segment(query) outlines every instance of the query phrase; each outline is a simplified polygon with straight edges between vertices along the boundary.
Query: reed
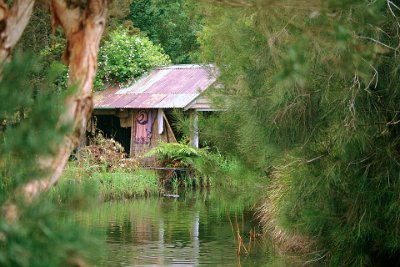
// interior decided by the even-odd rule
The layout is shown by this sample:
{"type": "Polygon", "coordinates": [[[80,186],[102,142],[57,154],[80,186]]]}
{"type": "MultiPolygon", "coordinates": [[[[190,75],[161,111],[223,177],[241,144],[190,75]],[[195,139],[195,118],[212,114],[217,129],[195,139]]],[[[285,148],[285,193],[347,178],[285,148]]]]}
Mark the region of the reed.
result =
{"type": "Polygon", "coordinates": [[[226,207],[226,211],[228,219],[230,223],[230,226],[233,238],[236,244],[236,253],[238,257],[243,256],[241,255],[250,256],[252,253],[252,251],[258,244],[261,248],[261,244],[257,241],[257,237],[256,232],[254,228],[249,229],[249,238],[246,246],[242,233],[244,232],[244,214],[242,213],[241,219],[241,223],[239,224],[237,213],[235,213],[235,224],[233,224],[230,214],[227,208],[226,207]]]}

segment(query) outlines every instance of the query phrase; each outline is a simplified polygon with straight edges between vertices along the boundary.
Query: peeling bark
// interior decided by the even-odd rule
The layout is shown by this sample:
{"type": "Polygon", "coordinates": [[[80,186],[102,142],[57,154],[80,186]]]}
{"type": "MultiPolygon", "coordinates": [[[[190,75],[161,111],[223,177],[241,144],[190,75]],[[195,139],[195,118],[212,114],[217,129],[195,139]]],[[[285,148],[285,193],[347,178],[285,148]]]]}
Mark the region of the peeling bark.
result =
{"type": "Polygon", "coordinates": [[[69,85],[77,85],[77,91],[68,97],[65,104],[66,108],[60,119],[60,125],[72,123],[73,129],[73,133],[64,137],[64,142],[60,144],[55,157],[46,160],[45,164],[51,171],[47,186],[50,187],[57,182],[66,164],[70,154],[74,148],[78,146],[81,137],[84,133],[93,108],[92,87],[95,76],[97,65],[97,57],[100,41],[105,25],[107,6],[107,0],[88,0],[84,7],[81,2],[75,2],[68,0],[52,0],[51,5],[52,21],[53,31],[60,25],[63,29],[67,39],[67,43],[63,58],[64,62],[69,65],[69,74],[70,78],[69,85]]]}
{"type": "Polygon", "coordinates": [[[34,5],[35,0],[15,0],[12,7],[10,8],[5,4],[3,0],[0,0],[0,63],[1,63],[9,59],[13,50],[21,36],[25,28],[28,23],[32,13],[34,5]]]}
{"type": "MultiPolygon", "coordinates": [[[[73,132],[66,136],[56,149],[56,155],[50,158],[42,158],[38,161],[40,166],[49,170],[49,175],[41,180],[32,181],[21,188],[16,194],[22,193],[28,203],[43,190],[49,188],[57,182],[73,149],[78,146],[81,137],[84,133],[93,108],[92,91],[92,86],[95,76],[97,65],[97,56],[101,37],[104,30],[107,8],[107,0],[88,0],[84,2],[77,0],[51,0],[51,6],[52,24],[54,32],[59,25],[64,29],[67,40],[63,61],[69,66],[70,85],[77,86],[76,91],[67,97],[65,104],[66,108],[59,121],[59,125],[72,124],[73,132]]],[[[0,64],[9,59],[15,46],[20,38],[31,16],[34,5],[34,0],[15,0],[13,6],[9,9],[4,0],[0,0],[0,64]]],[[[19,218],[19,212],[14,203],[10,200],[0,211],[5,217],[10,224],[19,218]]]]}
{"type": "MultiPolygon", "coordinates": [[[[57,153],[54,157],[39,160],[39,164],[49,170],[49,176],[41,180],[34,180],[22,187],[16,194],[23,194],[26,202],[30,203],[34,197],[57,182],[66,164],[72,150],[78,146],[80,138],[84,133],[93,108],[92,91],[92,86],[95,76],[97,64],[97,55],[102,34],[104,29],[107,7],[107,0],[87,0],[84,6],[74,3],[70,0],[52,0],[51,5],[53,31],[61,24],[67,39],[67,43],[63,59],[69,66],[70,84],[77,86],[77,90],[66,99],[65,104],[66,108],[59,121],[59,125],[72,124],[73,132],[65,137],[63,141],[56,149],[57,153]]],[[[15,0],[10,10],[3,0],[0,0],[0,64],[9,59],[31,16],[35,0],[15,0]]],[[[9,224],[13,224],[19,220],[20,212],[14,200],[8,200],[0,210],[0,214],[9,224]]],[[[77,259],[70,263],[79,266],[88,266],[82,261],[77,259]]],[[[0,240],[7,240],[5,234],[0,232],[0,240]]]]}

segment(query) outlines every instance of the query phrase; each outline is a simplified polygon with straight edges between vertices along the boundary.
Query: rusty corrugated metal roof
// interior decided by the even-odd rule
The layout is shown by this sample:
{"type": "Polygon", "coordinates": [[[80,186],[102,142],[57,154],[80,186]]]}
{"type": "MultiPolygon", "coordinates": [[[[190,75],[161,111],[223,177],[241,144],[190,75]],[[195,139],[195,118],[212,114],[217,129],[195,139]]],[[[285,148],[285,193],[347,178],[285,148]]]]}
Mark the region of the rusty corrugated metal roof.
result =
{"type": "Polygon", "coordinates": [[[94,94],[94,109],[134,108],[184,108],[201,94],[205,90],[216,81],[217,75],[216,68],[212,65],[174,65],[166,67],[157,68],[141,78],[132,85],[126,88],[110,88],[94,94]]]}

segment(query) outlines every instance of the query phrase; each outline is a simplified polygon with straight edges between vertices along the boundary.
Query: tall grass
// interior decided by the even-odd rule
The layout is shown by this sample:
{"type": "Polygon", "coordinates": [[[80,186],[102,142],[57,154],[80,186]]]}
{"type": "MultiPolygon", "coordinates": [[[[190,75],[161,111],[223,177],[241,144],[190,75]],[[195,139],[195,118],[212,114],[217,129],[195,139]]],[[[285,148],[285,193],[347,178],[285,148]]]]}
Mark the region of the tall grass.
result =
{"type": "Polygon", "coordinates": [[[138,168],[133,171],[126,171],[122,169],[119,169],[113,172],[107,172],[105,167],[99,171],[90,171],[89,173],[87,168],[83,168],[72,162],[67,165],[67,166],[60,182],[57,186],[51,189],[51,196],[61,202],[66,202],[71,191],[76,191],[80,188],[89,188],[93,194],[97,194],[98,198],[103,201],[141,197],[152,195],[158,195],[159,190],[157,176],[155,172],[138,168]]]}
{"type": "Polygon", "coordinates": [[[100,195],[102,195],[104,200],[117,199],[124,199],[129,198],[140,197],[158,194],[158,181],[156,173],[152,171],[141,169],[136,169],[133,173],[120,170],[113,173],[104,172],[100,173],[95,173],[91,179],[99,181],[100,183],[99,187],[100,195]]]}

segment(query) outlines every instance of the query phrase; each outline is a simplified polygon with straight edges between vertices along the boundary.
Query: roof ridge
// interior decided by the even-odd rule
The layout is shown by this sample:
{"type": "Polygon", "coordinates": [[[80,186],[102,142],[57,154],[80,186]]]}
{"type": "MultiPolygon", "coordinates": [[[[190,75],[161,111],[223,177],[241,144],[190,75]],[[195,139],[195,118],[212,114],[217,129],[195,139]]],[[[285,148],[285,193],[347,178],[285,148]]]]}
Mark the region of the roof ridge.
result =
{"type": "Polygon", "coordinates": [[[95,96],[95,108],[111,107],[120,108],[183,108],[189,103],[198,97],[204,91],[214,83],[218,74],[217,68],[210,64],[181,64],[177,65],[164,66],[164,70],[154,69],[141,77],[127,88],[122,88],[112,91],[105,91],[95,96]]]}
{"type": "Polygon", "coordinates": [[[216,67],[212,64],[174,64],[176,65],[172,65],[156,67],[155,69],[161,70],[162,69],[199,69],[210,68],[214,68],[216,67]]]}

